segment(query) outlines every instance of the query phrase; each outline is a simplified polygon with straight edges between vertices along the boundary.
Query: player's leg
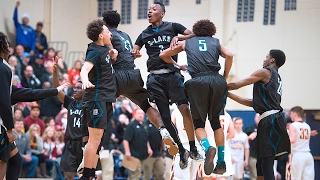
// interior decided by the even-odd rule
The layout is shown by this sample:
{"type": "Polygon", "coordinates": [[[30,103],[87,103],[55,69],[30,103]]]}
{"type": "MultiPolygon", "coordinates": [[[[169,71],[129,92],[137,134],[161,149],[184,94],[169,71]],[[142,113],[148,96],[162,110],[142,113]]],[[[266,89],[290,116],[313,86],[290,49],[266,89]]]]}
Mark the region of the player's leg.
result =
{"type": "Polygon", "coordinates": [[[273,166],[274,162],[274,156],[270,156],[266,157],[262,157],[257,159],[257,180],[264,180],[262,179],[269,180],[273,180],[275,179],[273,166]]]}
{"type": "Polygon", "coordinates": [[[305,157],[305,167],[302,168],[304,169],[302,179],[308,180],[307,179],[313,180],[315,175],[314,166],[314,160],[311,154],[312,153],[307,152],[307,155],[306,155],[300,157],[305,157]]]}
{"type": "Polygon", "coordinates": [[[22,164],[22,160],[21,156],[18,152],[18,149],[16,148],[12,150],[10,154],[10,160],[9,158],[8,165],[6,171],[6,179],[18,179],[19,177],[22,164]]]}

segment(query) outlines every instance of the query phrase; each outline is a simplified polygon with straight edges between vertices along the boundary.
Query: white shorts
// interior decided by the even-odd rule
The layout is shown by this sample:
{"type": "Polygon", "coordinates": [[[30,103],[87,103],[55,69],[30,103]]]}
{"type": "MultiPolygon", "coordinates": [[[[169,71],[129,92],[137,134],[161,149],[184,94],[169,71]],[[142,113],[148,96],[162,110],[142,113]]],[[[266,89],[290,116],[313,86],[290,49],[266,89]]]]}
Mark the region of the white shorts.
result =
{"type": "Polygon", "coordinates": [[[291,173],[291,179],[294,180],[314,180],[315,173],[314,170],[314,160],[310,152],[295,152],[292,154],[291,169],[290,167],[291,173]]]}
{"type": "Polygon", "coordinates": [[[179,165],[180,158],[180,154],[179,153],[173,158],[172,171],[173,171],[171,174],[170,180],[195,180],[202,176],[202,167],[203,163],[201,161],[197,161],[193,160],[190,158],[188,160],[188,166],[186,169],[182,170],[179,165]]]}

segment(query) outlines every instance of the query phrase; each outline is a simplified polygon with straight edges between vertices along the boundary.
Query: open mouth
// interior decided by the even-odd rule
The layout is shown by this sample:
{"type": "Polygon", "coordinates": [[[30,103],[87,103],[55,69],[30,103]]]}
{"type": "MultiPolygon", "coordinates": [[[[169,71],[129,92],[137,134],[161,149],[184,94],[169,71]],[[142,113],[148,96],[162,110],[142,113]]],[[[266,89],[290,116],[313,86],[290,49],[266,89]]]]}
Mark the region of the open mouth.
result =
{"type": "Polygon", "coordinates": [[[150,14],[148,14],[148,19],[151,19],[152,17],[152,15],[150,14]]]}

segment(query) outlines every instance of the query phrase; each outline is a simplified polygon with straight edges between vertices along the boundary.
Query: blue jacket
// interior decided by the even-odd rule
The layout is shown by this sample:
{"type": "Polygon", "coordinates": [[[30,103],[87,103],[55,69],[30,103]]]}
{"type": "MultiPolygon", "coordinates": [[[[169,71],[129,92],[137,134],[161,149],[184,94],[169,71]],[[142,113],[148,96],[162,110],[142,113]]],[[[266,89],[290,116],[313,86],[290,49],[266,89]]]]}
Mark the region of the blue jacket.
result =
{"type": "Polygon", "coordinates": [[[18,21],[18,9],[16,8],[15,7],[14,14],[13,18],[16,29],[16,44],[19,45],[19,44],[27,46],[32,50],[34,51],[35,49],[36,36],[35,31],[33,28],[27,25],[21,24],[18,21]]]}

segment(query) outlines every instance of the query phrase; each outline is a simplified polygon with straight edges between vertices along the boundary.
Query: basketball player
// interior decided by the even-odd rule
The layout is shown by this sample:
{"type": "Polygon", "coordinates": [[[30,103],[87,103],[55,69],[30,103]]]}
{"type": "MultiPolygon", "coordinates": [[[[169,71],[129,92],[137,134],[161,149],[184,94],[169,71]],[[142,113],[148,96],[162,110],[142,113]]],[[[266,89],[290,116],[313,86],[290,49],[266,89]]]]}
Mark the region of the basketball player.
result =
{"type": "Polygon", "coordinates": [[[85,91],[83,98],[83,123],[87,123],[89,135],[89,139],[84,152],[84,165],[83,176],[79,179],[90,179],[95,177],[95,168],[96,168],[99,156],[99,152],[101,145],[101,140],[105,130],[107,131],[108,122],[112,120],[113,111],[112,102],[115,102],[116,98],[116,85],[111,61],[117,57],[117,51],[114,49],[105,48],[111,45],[111,38],[112,34],[104,24],[103,20],[94,20],[87,25],[87,35],[93,42],[88,45],[86,56],[86,60],[81,70],[80,75],[82,82],[82,87],[85,91]]]}
{"type": "MultiPolygon", "coordinates": [[[[73,180],[83,156],[83,152],[82,148],[83,144],[83,138],[84,136],[82,130],[82,125],[83,127],[82,120],[83,112],[81,107],[83,94],[84,94],[84,90],[82,88],[82,82],[78,81],[74,88],[74,99],[70,97],[65,95],[64,92],[59,92],[58,97],[61,102],[62,102],[64,107],[68,109],[68,121],[65,134],[65,147],[63,152],[61,161],[60,166],[61,170],[64,174],[66,180],[73,180]]],[[[58,74],[58,57],[55,57],[54,61],[53,82],[53,86],[56,87],[59,85],[58,74]]]]}
{"type": "MultiPolygon", "coordinates": [[[[160,115],[158,111],[151,106],[148,101],[149,95],[147,91],[143,86],[144,83],[141,77],[140,70],[135,68],[134,62],[135,58],[131,52],[132,48],[132,44],[131,39],[128,34],[117,29],[120,22],[120,14],[115,11],[107,11],[102,14],[104,21],[112,34],[112,43],[113,47],[118,51],[118,56],[116,61],[114,62],[113,67],[115,71],[115,75],[117,87],[117,92],[116,96],[118,97],[121,95],[128,97],[131,101],[138,105],[146,114],[153,125],[160,130],[163,140],[165,137],[171,139],[171,136],[163,125],[160,119],[160,115]]],[[[178,152],[178,147],[173,143],[168,144],[169,148],[169,152],[174,155],[178,152]]]]}
{"type": "Polygon", "coordinates": [[[311,133],[311,129],[309,125],[303,120],[304,115],[304,111],[301,106],[296,106],[290,109],[290,116],[293,122],[290,124],[289,131],[290,140],[292,153],[291,162],[291,180],[313,180],[315,175],[314,168],[314,160],[312,155],[310,152],[310,145],[309,147],[311,133]]]}
{"type": "MultiPolygon", "coordinates": [[[[184,77],[180,74],[180,70],[172,65],[163,62],[159,56],[160,52],[169,47],[172,39],[179,34],[188,35],[183,37],[186,38],[193,36],[192,32],[180,24],[179,23],[163,22],[162,20],[165,14],[165,8],[163,4],[159,2],[156,2],[150,6],[148,12],[148,20],[151,25],[146,28],[139,36],[136,41],[132,52],[135,53],[139,52],[142,47],[145,46],[149,58],[147,61],[147,65],[149,73],[147,83],[147,88],[152,97],[150,97],[151,101],[155,101],[161,116],[163,122],[173,139],[178,146],[180,155],[180,165],[181,169],[185,169],[187,167],[188,161],[189,154],[193,160],[194,159],[198,160],[202,158],[198,152],[195,144],[194,129],[187,98],[184,92],[183,82],[184,77]],[[169,105],[173,103],[177,104],[178,108],[182,114],[184,121],[184,125],[188,136],[190,147],[190,152],[185,150],[177,134],[176,128],[171,122],[169,105]]],[[[164,141],[167,146],[173,143],[171,139],[167,137],[164,141]]],[[[176,61],[178,56],[173,56],[176,61]]]]}
{"type": "Polygon", "coordinates": [[[160,56],[163,61],[178,66],[177,62],[173,60],[171,56],[175,56],[182,51],[186,51],[188,67],[188,71],[192,78],[185,83],[186,91],[189,98],[193,122],[197,138],[206,153],[204,168],[206,176],[212,174],[210,173],[221,174],[226,173],[226,166],[224,160],[224,134],[218,117],[224,113],[224,108],[227,95],[227,86],[226,79],[232,66],[233,56],[231,52],[226,47],[222,46],[217,38],[212,37],[216,32],[216,28],[214,24],[208,20],[199,20],[193,26],[193,33],[197,36],[186,40],[179,42],[175,49],[167,49],[161,52],[160,56]],[[213,130],[218,152],[218,158],[216,167],[214,168],[213,160],[217,151],[208,141],[206,132],[204,129],[207,115],[213,130]],[[225,67],[223,76],[219,74],[220,66],[219,61],[219,56],[225,57],[225,67]]]}
{"type": "Polygon", "coordinates": [[[264,178],[270,180],[274,179],[274,173],[273,169],[274,159],[280,159],[284,158],[290,154],[290,143],[288,134],[286,128],[285,119],[282,112],[283,110],[281,106],[282,84],[281,78],[277,70],[285,63],[286,57],[283,51],[272,48],[266,56],[266,58],[263,62],[263,68],[257,70],[248,77],[237,82],[229,83],[227,88],[230,90],[234,90],[253,83],[253,99],[244,98],[229,92],[228,96],[239,103],[254,108],[255,111],[260,114],[261,119],[258,126],[257,135],[257,178],[259,180],[264,178]]]}

